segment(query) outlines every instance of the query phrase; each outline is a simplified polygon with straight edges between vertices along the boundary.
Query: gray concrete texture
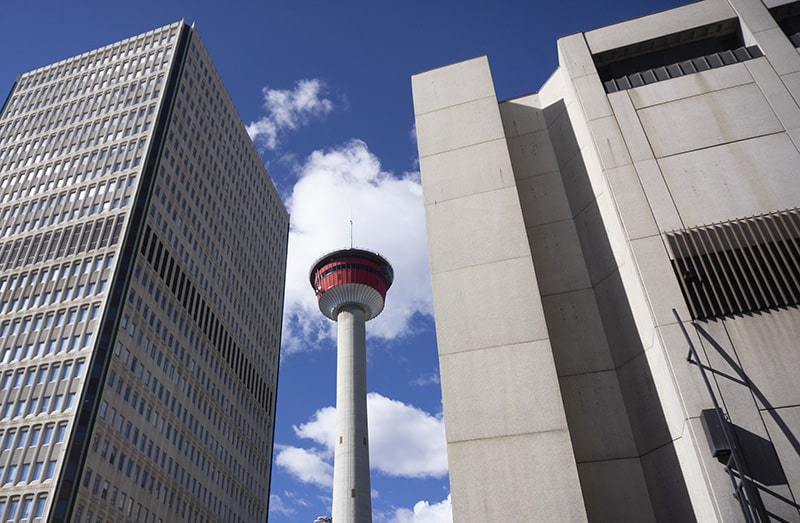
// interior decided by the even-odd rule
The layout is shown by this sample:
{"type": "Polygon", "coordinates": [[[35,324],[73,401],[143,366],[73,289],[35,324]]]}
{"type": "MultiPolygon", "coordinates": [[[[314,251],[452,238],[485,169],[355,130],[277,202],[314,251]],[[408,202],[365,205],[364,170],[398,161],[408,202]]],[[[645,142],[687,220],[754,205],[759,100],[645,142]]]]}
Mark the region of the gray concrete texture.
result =
{"type": "Polygon", "coordinates": [[[713,405],[711,393],[722,404],[742,452],[746,475],[758,492],[753,501],[771,521],[800,521],[800,428],[797,342],[800,338],[800,313],[796,308],[770,309],[754,314],[690,323],[691,318],[665,244],[667,232],[800,207],[800,181],[797,174],[800,119],[800,56],[763,3],[749,0],[707,0],[558,40],[559,68],[538,93],[497,103],[486,56],[416,75],[412,79],[430,251],[455,521],[679,521],[745,521],[724,465],[712,456],[698,417],[713,405]],[[737,18],[740,42],[758,46],[765,56],[607,94],[594,61],[598,54],[737,18]],[[679,313],[710,377],[711,394],[703,382],[700,365],[687,362],[688,344],[672,310],[679,313]]]}

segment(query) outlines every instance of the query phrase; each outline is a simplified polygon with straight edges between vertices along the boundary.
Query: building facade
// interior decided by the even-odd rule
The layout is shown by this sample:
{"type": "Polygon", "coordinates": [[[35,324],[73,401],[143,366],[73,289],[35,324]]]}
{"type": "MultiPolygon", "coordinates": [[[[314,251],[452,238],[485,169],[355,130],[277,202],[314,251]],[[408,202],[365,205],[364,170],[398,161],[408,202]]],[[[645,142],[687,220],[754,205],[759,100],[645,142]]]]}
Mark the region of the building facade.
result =
{"type": "Polygon", "coordinates": [[[704,0],[667,11],[558,39],[559,67],[538,92],[498,103],[487,59],[482,57],[415,75],[412,84],[429,243],[454,519],[459,522],[514,521],[800,521],[800,386],[800,310],[800,132],[800,3],[777,0],[704,0]]]}
{"type": "Polygon", "coordinates": [[[0,442],[0,518],[4,521],[263,521],[267,518],[288,225],[288,215],[195,29],[180,22],[20,75],[0,111],[0,442]]]}

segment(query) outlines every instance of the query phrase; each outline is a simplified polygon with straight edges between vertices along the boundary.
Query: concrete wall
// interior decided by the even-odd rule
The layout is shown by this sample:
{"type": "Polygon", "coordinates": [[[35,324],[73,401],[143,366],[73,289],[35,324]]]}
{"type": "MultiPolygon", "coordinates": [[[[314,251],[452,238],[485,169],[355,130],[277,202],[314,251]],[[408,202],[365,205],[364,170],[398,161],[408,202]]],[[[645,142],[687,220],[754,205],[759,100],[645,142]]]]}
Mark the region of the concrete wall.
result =
{"type": "Polygon", "coordinates": [[[430,254],[452,493],[455,522],[520,521],[521,514],[534,515],[544,521],[574,522],[586,520],[578,476],[536,278],[493,84],[485,57],[418,75],[412,79],[430,254]]]}
{"type": "MultiPolygon", "coordinates": [[[[558,40],[560,67],[538,93],[497,104],[485,57],[414,76],[413,82],[421,167],[426,206],[455,520],[464,522],[478,510],[485,521],[514,520],[531,512],[492,512],[487,509],[508,485],[490,480],[505,465],[470,462],[488,442],[505,453],[503,434],[524,434],[529,447],[507,446],[522,463],[534,463],[551,447],[537,442],[546,427],[512,420],[515,415],[547,416],[560,433],[568,429],[569,445],[559,441],[559,452],[570,452],[562,492],[580,496],[589,521],[743,521],[724,466],[711,456],[698,416],[713,404],[698,367],[687,362],[688,345],[672,309],[687,321],[691,317],[671,265],[666,232],[800,206],[798,127],[800,123],[800,56],[762,3],[750,0],[707,0],[621,24],[558,40]],[[763,57],[606,95],[592,55],[694,27],[738,18],[743,43],[761,48],[763,57]],[[505,357],[527,362],[510,349],[524,339],[540,347],[547,366],[503,368],[505,357]],[[526,380],[535,382],[536,404],[521,409],[516,389],[526,380]],[[495,377],[513,386],[495,388],[495,377]]],[[[712,379],[712,389],[729,417],[766,511],[775,521],[800,521],[797,496],[800,491],[800,422],[797,345],[800,334],[800,311],[792,308],[697,323],[687,331],[712,379]]],[[[549,514],[535,520],[553,521],[549,514]]]]}

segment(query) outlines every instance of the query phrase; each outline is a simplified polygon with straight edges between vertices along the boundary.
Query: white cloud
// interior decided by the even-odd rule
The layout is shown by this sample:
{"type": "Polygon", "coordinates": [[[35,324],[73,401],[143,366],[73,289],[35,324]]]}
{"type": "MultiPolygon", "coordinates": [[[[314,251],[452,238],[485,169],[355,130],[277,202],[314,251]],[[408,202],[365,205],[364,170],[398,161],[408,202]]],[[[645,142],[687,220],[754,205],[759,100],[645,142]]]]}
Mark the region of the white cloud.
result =
{"type": "Polygon", "coordinates": [[[350,246],[350,221],[353,221],[353,245],[377,252],[385,256],[394,267],[395,281],[388,293],[385,309],[379,317],[368,324],[368,336],[391,340],[409,333],[413,328],[413,317],[418,314],[430,315],[432,309],[429,270],[421,187],[418,173],[407,173],[399,177],[381,170],[380,162],[363,141],[353,140],[337,148],[313,152],[297,169],[298,179],[286,203],[291,215],[287,269],[284,327],[284,351],[288,353],[318,346],[319,340],[332,337],[335,324],[320,314],[307,275],[314,261],[327,252],[350,246]]]}
{"type": "MultiPolygon", "coordinates": [[[[371,468],[391,477],[444,477],[447,471],[446,443],[443,420],[411,405],[370,392],[367,397],[371,468]]],[[[335,440],[335,420],[336,412],[334,407],[325,407],[317,411],[308,422],[293,428],[299,437],[314,441],[320,447],[309,449],[283,446],[275,462],[300,481],[325,486],[329,485],[330,476],[335,440]]]]}
{"type": "Polygon", "coordinates": [[[414,505],[413,510],[405,509],[406,508],[396,510],[394,516],[388,523],[452,523],[453,519],[452,516],[451,501],[450,494],[446,499],[438,503],[431,504],[427,501],[419,501],[414,505]]]}
{"type": "Polygon", "coordinates": [[[284,469],[300,481],[306,483],[312,483],[324,487],[328,487],[332,486],[333,478],[333,467],[314,451],[296,447],[286,446],[280,446],[278,454],[275,461],[278,466],[284,469]]]}
{"type": "Polygon", "coordinates": [[[270,495],[269,514],[281,514],[285,516],[289,516],[293,515],[296,511],[295,509],[287,505],[280,496],[274,494],[270,495]]]}
{"type": "Polygon", "coordinates": [[[276,148],[283,133],[289,130],[294,130],[308,123],[312,117],[322,117],[333,110],[333,103],[323,96],[325,85],[318,79],[304,79],[296,82],[294,89],[290,90],[271,89],[267,86],[262,89],[266,114],[258,120],[247,125],[246,129],[252,140],[257,144],[271,150],[276,148]]]}
{"type": "Polygon", "coordinates": [[[433,384],[437,385],[440,384],[440,375],[435,372],[434,373],[426,374],[420,376],[414,381],[414,385],[419,386],[425,386],[433,384]]]}
{"type": "Polygon", "coordinates": [[[368,410],[371,466],[389,476],[416,477],[443,477],[447,472],[446,440],[443,420],[405,403],[387,398],[377,393],[369,393],[368,398],[368,410]]]}

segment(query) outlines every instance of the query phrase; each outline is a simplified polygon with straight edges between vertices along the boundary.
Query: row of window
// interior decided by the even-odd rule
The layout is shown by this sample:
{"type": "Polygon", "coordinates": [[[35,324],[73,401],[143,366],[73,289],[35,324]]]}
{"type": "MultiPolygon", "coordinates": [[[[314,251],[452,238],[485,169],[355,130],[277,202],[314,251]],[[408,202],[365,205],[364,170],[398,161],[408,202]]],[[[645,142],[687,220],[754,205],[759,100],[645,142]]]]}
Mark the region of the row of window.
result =
{"type": "Polygon", "coordinates": [[[52,423],[43,425],[35,425],[31,427],[23,427],[16,429],[0,430],[0,438],[3,442],[2,450],[36,448],[47,445],[63,443],[66,435],[66,423],[63,422],[56,425],[52,423]]]}
{"type": "Polygon", "coordinates": [[[82,358],[73,362],[71,360],[36,366],[7,371],[0,376],[0,394],[4,394],[12,389],[34,385],[41,385],[47,383],[53,383],[57,381],[67,381],[80,378],[82,374],[85,362],[82,358]]]}
{"type": "Polygon", "coordinates": [[[63,256],[80,254],[87,251],[115,245],[121,233],[125,218],[124,214],[117,214],[92,221],[68,226],[62,229],[48,231],[32,236],[23,237],[0,244],[0,268],[7,270],[21,267],[48,260],[54,260],[63,256]]]}
{"type": "Polygon", "coordinates": [[[31,519],[38,519],[43,518],[46,501],[46,496],[42,495],[35,497],[31,495],[26,496],[0,497],[0,521],[14,521],[18,519],[24,521],[31,519]]]}
{"type": "Polygon", "coordinates": [[[67,285],[64,289],[60,289],[49,292],[35,293],[28,297],[23,297],[19,299],[7,300],[0,302],[0,314],[23,311],[60,303],[64,301],[81,299],[104,293],[107,280],[102,279],[97,282],[89,282],[82,284],[67,285]]]}
{"type": "MultiPolygon", "coordinates": [[[[165,29],[157,40],[148,38],[148,44],[135,44],[130,40],[96,50],[24,75],[16,84],[16,90],[21,93],[29,94],[33,100],[55,91],[64,97],[73,97],[76,91],[87,88],[86,84],[92,79],[91,74],[96,72],[95,80],[102,70],[105,75],[125,78],[136,69],[130,66],[134,55],[141,55],[137,60],[146,58],[145,68],[152,67],[151,63],[160,63],[158,55],[143,54],[151,49],[160,49],[161,56],[168,58],[170,54],[168,44],[176,38],[178,26],[165,29]],[[125,54],[113,50],[117,46],[130,46],[125,54]],[[132,57],[125,62],[112,64],[112,62],[129,57],[132,57]],[[48,87],[38,87],[53,81],[58,82],[48,87]],[[128,64],[127,72],[122,66],[128,64]],[[108,67],[101,67],[108,63],[108,67]]],[[[23,98],[18,107],[12,104],[11,108],[20,110],[27,98],[23,98]]]]}
{"type": "MultiPolygon", "coordinates": [[[[48,160],[52,156],[60,152],[61,155],[78,152],[115,140],[116,135],[125,131],[125,135],[138,134],[133,132],[138,126],[140,133],[144,125],[149,124],[155,111],[155,103],[148,107],[140,107],[112,116],[106,111],[100,111],[98,118],[98,110],[89,108],[75,122],[75,127],[66,127],[72,123],[56,119],[65,116],[56,108],[52,108],[42,114],[43,117],[52,111],[51,120],[46,124],[42,122],[41,127],[44,133],[53,132],[40,137],[33,134],[37,120],[35,116],[27,116],[19,121],[26,122],[32,128],[25,131],[19,130],[18,137],[29,133],[34,137],[23,143],[15,144],[9,136],[5,148],[0,148],[0,161],[9,168],[26,166],[48,160]]],[[[42,173],[43,168],[39,167],[34,171],[42,173]]],[[[155,90],[153,96],[160,92],[155,90]]]]}
{"type": "Polygon", "coordinates": [[[4,420],[19,417],[66,412],[75,406],[76,393],[70,392],[65,394],[45,395],[40,398],[20,399],[16,401],[7,402],[3,407],[0,413],[0,420],[4,420]]]}
{"type": "Polygon", "coordinates": [[[51,312],[17,319],[12,321],[6,321],[0,324],[0,338],[4,338],[6,335],[13,336],[41,330],[50,332],[51,327],[55,328],[67,325],[89,321],[96,319],[99,313],[99,304],[94,304],[51,312]]]}

